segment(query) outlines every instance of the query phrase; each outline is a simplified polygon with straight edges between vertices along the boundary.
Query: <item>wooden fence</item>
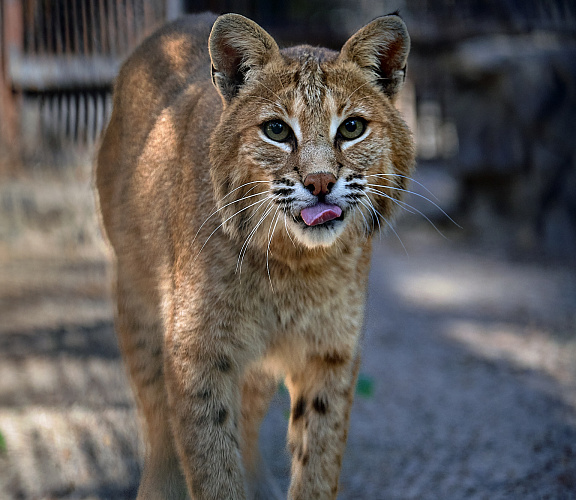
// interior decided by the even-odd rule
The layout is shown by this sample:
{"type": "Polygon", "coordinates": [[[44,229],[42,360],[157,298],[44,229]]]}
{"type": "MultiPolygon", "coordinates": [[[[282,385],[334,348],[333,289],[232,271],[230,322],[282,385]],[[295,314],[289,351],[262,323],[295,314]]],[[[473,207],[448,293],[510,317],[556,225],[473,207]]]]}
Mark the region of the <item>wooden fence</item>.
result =
{"type": "Polygon", "coordinates": [[[0,83],[3,87],[0,96],[0,111],[4,117],[1,130],[5,143],[19,142],[25,156],[44,154],[46,150],[81,149],[92,145],[103,127],[111,108],[111,86],[122,60],[135,45],[160,24],[179,13],[179,1],[169,0],[45,0],[3,0],[0,15],[1,56],[0,83]]]}

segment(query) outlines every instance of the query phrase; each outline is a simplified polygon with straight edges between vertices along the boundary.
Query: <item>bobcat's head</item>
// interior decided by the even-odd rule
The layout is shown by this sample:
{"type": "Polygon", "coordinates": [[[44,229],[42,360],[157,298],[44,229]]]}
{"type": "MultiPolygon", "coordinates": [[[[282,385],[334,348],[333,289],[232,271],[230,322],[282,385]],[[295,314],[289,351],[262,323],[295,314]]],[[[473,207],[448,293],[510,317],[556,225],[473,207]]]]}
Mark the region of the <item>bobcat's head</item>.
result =
{"type": "Polygon", "coordinates": [[[410,42],[404,22],[396,15],[380,17],[361,29],[346,42],[340,53],[308,46],[280,50],[271,36],[255,23],[239,15],[228,14],[218,18],[213,27],[209,42],[213,81],[224,102],[223,114],[211,138],[211,173],[224,230],[248,244],[259,241],[266,246],[276,232],[289,237],[295,245],[300,244],[310,248],[331,245],[346,234],[362,237],[390,224],[393,213],[414,163],[414,150],[411,134],[392,103],[403,83],[410,42]]]}

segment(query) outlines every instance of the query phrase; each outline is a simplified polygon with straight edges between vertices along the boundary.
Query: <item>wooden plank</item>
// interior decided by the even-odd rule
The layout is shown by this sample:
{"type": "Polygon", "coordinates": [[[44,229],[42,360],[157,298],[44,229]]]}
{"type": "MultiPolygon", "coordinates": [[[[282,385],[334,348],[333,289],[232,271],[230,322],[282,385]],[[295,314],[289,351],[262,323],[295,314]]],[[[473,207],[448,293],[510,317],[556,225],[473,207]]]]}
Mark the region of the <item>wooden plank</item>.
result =
{"type": "Polygon", "coordinates": [[[17,142],[19,135],[19,119],[20,97],[12,92],[12,88],[9,67],[10,53],[21,52],[23,43],[23,14],[21,0],[4,0],[0,6],[1,13],[0,18],[0,110],[1,117],[0,132],[0,139],[7,145],[13,148],[17,148],[17,142]]]}
{"type": "Polygon", "coordinates": [[[9,62],[9,73],[14,89],[21,91],[31,91],[38,92],[54,90],[66,90],[83,88],[108,87],[112,84],[118,72],[121,63],[120,59],[104,56],[95,56],[88,58],[82,56],[54,57],[23,56],[14,53],[9,62]]]}

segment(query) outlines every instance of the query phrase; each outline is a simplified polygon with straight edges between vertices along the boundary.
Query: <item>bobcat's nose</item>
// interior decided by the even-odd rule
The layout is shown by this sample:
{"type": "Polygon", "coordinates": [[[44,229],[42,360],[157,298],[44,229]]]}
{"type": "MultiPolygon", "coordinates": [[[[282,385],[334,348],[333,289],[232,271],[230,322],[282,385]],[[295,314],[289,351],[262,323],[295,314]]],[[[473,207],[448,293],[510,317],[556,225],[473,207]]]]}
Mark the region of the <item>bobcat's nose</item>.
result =
{"type": "Polygon", "coordinates": [[[304,180],[304,185],[313,195],[318,196],[324,196],[330,192],[337,180],[333,174],[329,173],[314,173],[306,176],[304,180]]]}

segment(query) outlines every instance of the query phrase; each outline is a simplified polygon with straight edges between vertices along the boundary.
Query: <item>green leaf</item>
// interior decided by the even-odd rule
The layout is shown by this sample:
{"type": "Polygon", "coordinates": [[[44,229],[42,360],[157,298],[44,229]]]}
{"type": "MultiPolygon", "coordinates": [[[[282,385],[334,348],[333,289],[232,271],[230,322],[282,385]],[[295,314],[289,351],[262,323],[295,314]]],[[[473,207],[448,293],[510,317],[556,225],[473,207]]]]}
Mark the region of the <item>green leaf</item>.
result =
{"type": "Polygon", "coordinates": [[[7,445],[4,436],[0,430],[0,453],[3,454],[7,452],[7,445]]]}
{"type": "Polygon", "coordinates": [[[356,389],[356,394],[363,397],[369,398],[373,396],[374,388],[374,384],[373,380],[370,376],[361,373],[358,379],[356,389]]]}

